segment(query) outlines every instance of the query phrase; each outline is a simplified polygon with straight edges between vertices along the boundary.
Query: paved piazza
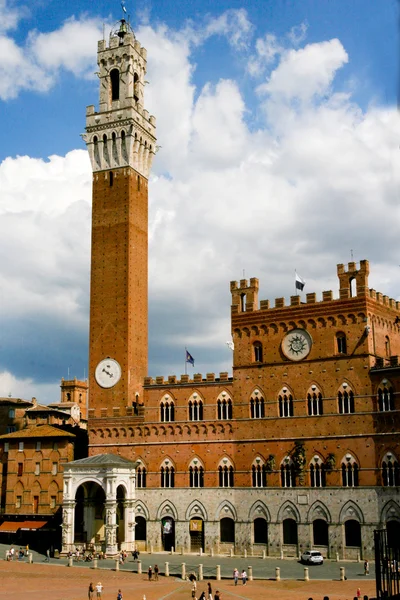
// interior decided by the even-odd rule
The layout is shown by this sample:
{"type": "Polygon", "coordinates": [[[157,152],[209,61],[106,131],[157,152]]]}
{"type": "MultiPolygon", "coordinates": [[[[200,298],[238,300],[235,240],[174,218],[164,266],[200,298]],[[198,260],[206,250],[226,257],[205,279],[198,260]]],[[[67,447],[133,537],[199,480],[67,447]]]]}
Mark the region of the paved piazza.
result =
{"type": "MultiPolygon", "coordinates": [[[[95,585],[100,580],[105,588],[101,600],[116,600],[118,588],[122,589],[124,600],[182,600],[191,598],[190,584],[173,575],[167,578],[161,576],[158,582],[148,582],[146,572],[139,576],[136,572],[136,562],[130,557],[119,571],[112,570],[115,561],[103,560],[96,571],[83,563],[77,563],[71,568],[67,567],[65,560],[51,560],[50,564],[43,562],[44,557],[34,553],[34,563],[0,560],[1,597],[10,600],[20,600],[23,592],[31,600],[86,600],[88,586],[91,580],[95,585]]],[[[156,555],[143,555],[143,569],[147,570],[148,565],[157,563],[163,572],[166,559],[172,566],[172,572],[177,572],[173,564],[187,563],[188,572],[201,561],[204,566],[205,576],[212,575],[213,565],[220,564],[223,577],[231,572],[232,565],[239,569],[246,568],[252,563],[257,578],[256,560],[262,567],[266,577],[272,577],[276,566],[281,567],[281,575],[291,578],[279,582],[269,579],[257,579],[243,586],[240,582],[236,588],[230,578],[218,582],[214,579],[210,579],[214,593],[218,588],[222,594],[222,600],[256,600],[260,599],[322,600],[325,595],[331,600],[351,600],[356,596],[357,588],[360,587],[362,596],[375,597],[375,584],[372,572],[369,578],[362,576],[362,563],[340,563],[328,562],[322,567],[310,567],[310,582],[300,581],[305,568],[295,561],[234,559],[219,557],[182,556],[163,554],[156,555]],[[349,579],[344,582],[338,581],[339,566],[345,566],[349,579]],[[321,579],[330,576],[337,579],[321,579]]],[[[207,588],[207,579],[198,583],[198,595],[207,588]]],[[[1,545],[0,552],[3,557],[5,546],[1,545]]]]}

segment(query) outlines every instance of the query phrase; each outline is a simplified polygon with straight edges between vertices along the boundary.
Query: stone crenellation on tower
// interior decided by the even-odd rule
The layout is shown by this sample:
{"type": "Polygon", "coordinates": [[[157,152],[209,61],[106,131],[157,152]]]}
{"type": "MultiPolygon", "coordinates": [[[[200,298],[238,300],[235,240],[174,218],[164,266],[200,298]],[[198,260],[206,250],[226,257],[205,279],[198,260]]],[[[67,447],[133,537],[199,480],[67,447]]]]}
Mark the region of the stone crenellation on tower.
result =
{"type": "Polygon", "coordinates": [[[93,105],[87,106],[86,117],[86,132],[85,137],[93,172],[98,172],[114,168],[130,166],[142,176],[148,178],[156,147],[155,129],[156,121],[144,107],[144,93],[147,51],[135,38],[133,31],[129,30],[126,23],[122,20],[120,30],[111,34],[108,48],[104,39],[98,43],[98,75],[100,83],[99,109],[97,113],[93,105]]]}

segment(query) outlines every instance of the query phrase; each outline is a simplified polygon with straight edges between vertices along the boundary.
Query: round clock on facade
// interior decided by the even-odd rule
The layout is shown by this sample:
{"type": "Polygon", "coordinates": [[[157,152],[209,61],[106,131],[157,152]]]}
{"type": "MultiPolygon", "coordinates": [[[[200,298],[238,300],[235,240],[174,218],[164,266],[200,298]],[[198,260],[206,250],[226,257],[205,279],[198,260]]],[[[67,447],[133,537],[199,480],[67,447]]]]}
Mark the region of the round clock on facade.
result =
{"type": "Polygon", "coordinates": [[[110,388],[114,386],[120,379],[121,375],[121,368],[119,364],[116,360],[109,358],[100,361],[96,368],[95,373],[95,378],[97,382],[101,387],[106,388],[110,388]]]}
{"type": "Polygon", "coordinates": [[[306,330],[300,329],[295,329],[286,334],[282,341],[282,351],[287,358],[294,361],[299,361],[305,358],[310,352],[312,345],[312,338],[306,330]]]}

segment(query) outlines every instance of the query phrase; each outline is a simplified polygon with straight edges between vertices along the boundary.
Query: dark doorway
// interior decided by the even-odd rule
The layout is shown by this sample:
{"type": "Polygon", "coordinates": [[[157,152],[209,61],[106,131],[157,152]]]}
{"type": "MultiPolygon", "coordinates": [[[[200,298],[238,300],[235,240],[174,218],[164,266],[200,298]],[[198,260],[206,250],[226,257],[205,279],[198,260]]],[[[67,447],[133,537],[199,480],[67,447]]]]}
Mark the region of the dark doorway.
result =
{"type": "Polygon", "coordinates": [[[313,544],[316,546],[329,546],[329,541],[328,524],[325,520],[321,519],[317,519],[313,521],[313,544]]]}
{"type": "Polygon", "coordinates": [[[283,522],[283,543],[289,545],[297,545],[298,539],[297,522],[293,519],[285,519],[283,522]]]}
{"type": "Polygon", "coordinates": [[[256,518],[254,521],[254,544],[268,544],[268,524],[265,518],[256,518]]]}
{"type": "Polygon", "coordinates": [[[349,520],[345,522],[345,543],[347,547],[361,547],[361,530],[360,523],[355,520],[349,520]]]}
{"type": "Polygon", "coordinates": [[[162,545],[164,551],[171,551],[172,548],[175,548],[175,523],[173,517],[166,517],[161,520],[162,536],[162,545]]]}
{"type": "Polygon", "coordinates": [[[192,552],[196,552],[203,548],[204,551],[204,521],[199,518],[192,518],[189,523],[190,539],[190,546],[192,552]]]}
{"type": "Polygon", "coordinates": [[[221,543],[235,543],[235,524],[233,519],[227,517],[220,519],[220,539],[221,543]]]}
{"type": "Polygon", "coordinates": [[[395,520],[391,520],[386,522],[387,538],[387,543],[389,547],[394,548],[400,548],[400,522],[395,520]]]}
{"type": "Polygon", "coordinates": [[[147,537],[147,523],[145,518],[141,516],[136,516],[135,536],[135,540],[140,541],[146,541],[147,537]]]}

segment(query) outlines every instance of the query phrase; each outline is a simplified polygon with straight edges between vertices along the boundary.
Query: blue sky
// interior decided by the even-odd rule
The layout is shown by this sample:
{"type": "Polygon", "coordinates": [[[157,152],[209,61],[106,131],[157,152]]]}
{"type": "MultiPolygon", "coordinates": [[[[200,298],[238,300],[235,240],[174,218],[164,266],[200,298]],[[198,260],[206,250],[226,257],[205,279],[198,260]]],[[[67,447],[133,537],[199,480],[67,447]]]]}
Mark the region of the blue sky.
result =
{"type": "MultiPolygon", "coordinates": [[[[184,346],[189,347],[199,372],[230,370],[232,358],[225,343],[230,337],[229,316],[230,306],[229,281],[247,275],[260,277],[261,298],[289,297],[293,290],[294,268],[306,279],[306,292],[332,289],[337,293],[336,263],[367,258],[371,261],[371,286],[398,298],[399,132],[397,111],[398,65],[398,4],[394,0],[332,1],[169,1],[135,3],[125,1],[135,32],[148,51],[148,81],[145,104],[157,118],[158,141],[162,148],[154,162],[150,185],[150,332],[149,375],[184,373],[184,346]],[[376,236],[376,223],[386,235],[376,236]]],[[[104,22],[106,34],[121,15],[120,2],[48,1],[29,3],[0,0],[0,252],[5,259],[0,267],[0,395],[37,396],[46,401],[57,400],[59,378],[87,373],[88,300],[90,235],[90,167],[80,135],[84,130],[86,105],[97,103],[96,48],[104,22]]]]}

